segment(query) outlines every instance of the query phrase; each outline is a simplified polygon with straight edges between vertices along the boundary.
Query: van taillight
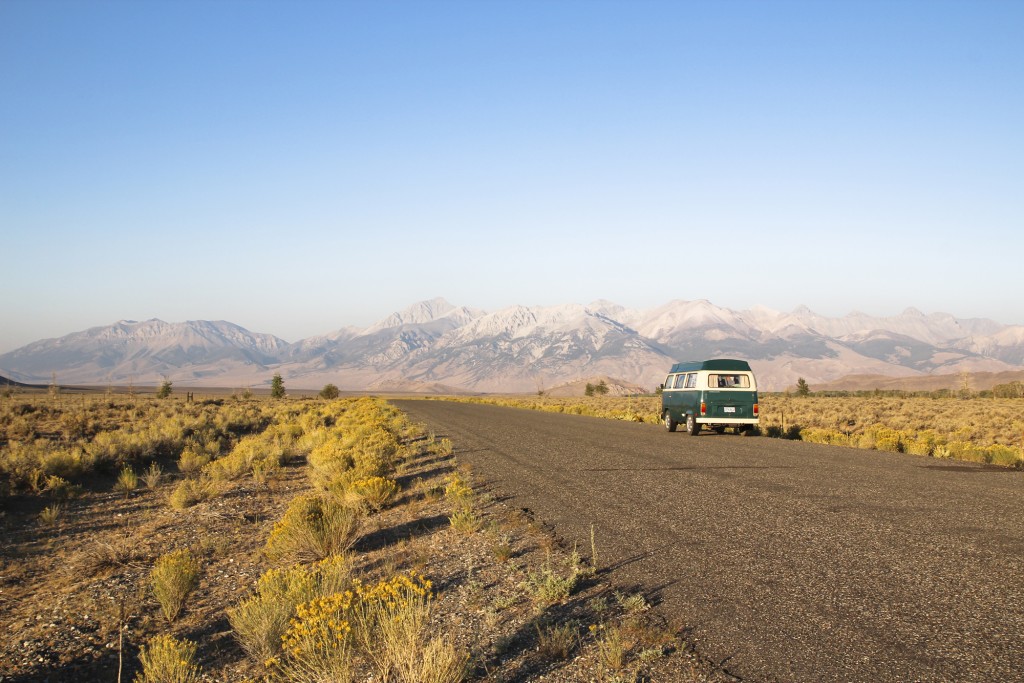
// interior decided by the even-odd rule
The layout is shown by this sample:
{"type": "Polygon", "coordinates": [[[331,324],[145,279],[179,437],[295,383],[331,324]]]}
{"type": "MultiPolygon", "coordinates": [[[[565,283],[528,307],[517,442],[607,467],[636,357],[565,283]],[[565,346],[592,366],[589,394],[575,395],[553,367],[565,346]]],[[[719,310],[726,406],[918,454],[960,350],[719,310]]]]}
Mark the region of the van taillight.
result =
{"type": "Polygon", "coordinates": [[[702,416],[706,415],[706,403],[702,402],[700,408],[700,412],[702,416]]]}
{"type": "Polygon", "coordinates": [[[759,414],[759,407],[757,403],[753,404],[753,416],[758,418],[759,414]]]}

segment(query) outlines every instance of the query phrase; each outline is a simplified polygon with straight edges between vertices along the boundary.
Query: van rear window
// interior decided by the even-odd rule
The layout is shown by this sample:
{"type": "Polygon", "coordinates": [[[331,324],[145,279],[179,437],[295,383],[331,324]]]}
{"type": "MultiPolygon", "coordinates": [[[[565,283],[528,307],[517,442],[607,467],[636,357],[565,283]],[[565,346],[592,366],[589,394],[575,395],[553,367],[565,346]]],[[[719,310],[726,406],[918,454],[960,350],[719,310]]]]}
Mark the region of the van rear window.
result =
{"type": "Polygon", "coordinates": [[[708,374],[708,384],[709,388],[750,388],[750,380],[749,375],[743,374],[708,374]]]}

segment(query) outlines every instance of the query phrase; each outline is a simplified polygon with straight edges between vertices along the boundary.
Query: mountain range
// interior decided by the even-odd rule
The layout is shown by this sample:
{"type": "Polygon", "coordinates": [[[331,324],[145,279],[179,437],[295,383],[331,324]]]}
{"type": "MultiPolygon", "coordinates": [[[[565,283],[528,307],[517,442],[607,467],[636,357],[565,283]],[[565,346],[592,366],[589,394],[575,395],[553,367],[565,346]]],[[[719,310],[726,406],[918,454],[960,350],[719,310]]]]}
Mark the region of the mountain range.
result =
{"type": "Polygon", "coordinates": [[[912,308],[889,318],[856,313],[834,319],[801,307],[787,313],[760,307],[739,311],[716,306],[706,300],[672,301],[654,309],[632,310],[607,301],[553,306],[514,306],[491,312],[457,306],[439,298],[417,303],[364,329],[352,327],[290,343],[272,335],[251,332],[228,321],[124,321],[26,345],[0,356],[0,373],[22,383],[48,383],[55,374],[60,384],[157,384],[165,377],[182,386],[246,387],[268,385],[273,373],[280,372],[289,388],[319,388],[330,382],[345,390],[535,392],[593,377],[612,377],[647,388],[656,387],[674,361],[718,357],[749,359],[763,390],[782,390],[803,377],[811,386],[851,375],[914,377],[970,372],[1004,372],[1024,369],[1024,326],[1009,326],[985,319],[962,319],[943,313],[925,314],[912,308]]]}

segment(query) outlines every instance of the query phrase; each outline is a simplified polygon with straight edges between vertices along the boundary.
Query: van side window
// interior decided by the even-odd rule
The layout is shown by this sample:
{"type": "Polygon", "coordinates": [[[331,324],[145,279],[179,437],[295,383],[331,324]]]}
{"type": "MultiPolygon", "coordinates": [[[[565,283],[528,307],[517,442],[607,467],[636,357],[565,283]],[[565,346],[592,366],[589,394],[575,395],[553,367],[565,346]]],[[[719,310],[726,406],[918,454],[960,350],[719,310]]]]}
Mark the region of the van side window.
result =
{"type": "Polygon", "coordinates": [[[690,373],[686,375],[685,388],[696,388],[697,384],[697,373],[690,373]]]}
{"type": "Polygon", "coordinates": [[[678,375],[670,375],[667,379],[665,385],[665,389],[670,389],[674,388],[674,382],[677,382],[678,375]]]}

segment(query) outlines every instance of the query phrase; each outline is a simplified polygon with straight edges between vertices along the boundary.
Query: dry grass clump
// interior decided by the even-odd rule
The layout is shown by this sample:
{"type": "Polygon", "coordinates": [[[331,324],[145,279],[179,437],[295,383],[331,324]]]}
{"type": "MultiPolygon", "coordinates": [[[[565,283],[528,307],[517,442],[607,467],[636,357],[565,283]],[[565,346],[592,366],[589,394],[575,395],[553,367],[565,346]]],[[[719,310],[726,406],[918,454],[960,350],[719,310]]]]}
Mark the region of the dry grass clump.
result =
{"type": "Polygon", "coordinates": [[[200,568],[198,562],[187,549],[182,549],[160,556],[150,574],[152,592],[168,622],[173,622],[181,612],[188,596],[198,584],[200,568]]]}
{"type": "Polygon", "coordinates": [[[360,524],[361,510],[357,507],[344,504],[332,497],[321,495],[305,495],[293,500],[282,519],[275,525],[264,550],[268,557],[275,560],[284,559],[297,562],[307,562],[320,560],[330,556],[344,554],[356,540],[360,524]]]}
{"type": "Polygon", "coordinates": [[[197,645],[189,640],[180,640],[165,634],[156,636],[148,641],[142,648],[139,656],[142,670],[135,678],[135,683],[198,683],[202,678],[202,671],[195,661],[197,645]]]}

